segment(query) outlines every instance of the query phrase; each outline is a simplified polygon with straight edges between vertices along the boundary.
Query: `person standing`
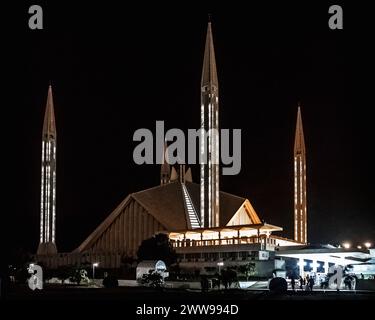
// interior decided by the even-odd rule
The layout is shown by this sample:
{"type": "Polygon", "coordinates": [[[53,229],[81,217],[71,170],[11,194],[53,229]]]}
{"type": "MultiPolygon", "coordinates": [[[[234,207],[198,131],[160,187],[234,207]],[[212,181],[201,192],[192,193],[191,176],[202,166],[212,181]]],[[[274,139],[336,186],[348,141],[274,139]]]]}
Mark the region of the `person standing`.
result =
{"type": "Polygon", "coordinates": [[[314,278],[313,277],[309,277],[308,282],[308,284],[307,284],[309,288],[309,291],[313,291],[314,282],[314,278]]]}
{"type": "Polygon", "coordinates": [[[295,279],[293,275],[291,278],[291,286],[294,293],[295,290],[295,279]]]}

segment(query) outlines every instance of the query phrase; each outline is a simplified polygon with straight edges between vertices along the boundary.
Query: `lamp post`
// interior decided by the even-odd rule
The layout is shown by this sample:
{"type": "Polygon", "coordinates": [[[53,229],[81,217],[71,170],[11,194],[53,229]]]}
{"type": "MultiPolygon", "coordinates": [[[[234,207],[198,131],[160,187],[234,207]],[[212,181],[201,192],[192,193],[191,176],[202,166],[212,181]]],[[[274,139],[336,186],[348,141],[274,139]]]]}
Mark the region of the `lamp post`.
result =
{"type": "Polygon", "coordinates": [[[95,262],[97,263],[93,263],[92,265],[93,273],[93,281],[95,278],[95,267],[98,267],[99,263],[95,262]]]}
{"type": "Polygon", "coordinates": [[[219,276],[220,274],[220,270],[221,266],[224,266],[224,262],[221,261],[217,263],[219,270],[219,276]]]}

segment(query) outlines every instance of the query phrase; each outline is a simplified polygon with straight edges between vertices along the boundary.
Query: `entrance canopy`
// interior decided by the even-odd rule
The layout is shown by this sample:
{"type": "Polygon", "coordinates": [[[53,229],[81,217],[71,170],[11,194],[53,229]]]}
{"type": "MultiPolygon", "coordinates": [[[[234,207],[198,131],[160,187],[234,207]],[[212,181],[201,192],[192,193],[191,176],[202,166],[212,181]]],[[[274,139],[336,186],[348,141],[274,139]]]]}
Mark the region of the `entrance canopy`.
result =
{"type": "Polygon", "coordinates": [[[365,262],[371,259],[371,256],[369,250],[363,249],[359,249],[331,248],[326,248],[322,247],[318,248],[309,248],[308,246],[303,248],[299,247],[281,247],[275,252],[276,256],[281,257],[286,257],[305,260],[320,261],[330,263],[345,265],[361,262],[365,262]]]}

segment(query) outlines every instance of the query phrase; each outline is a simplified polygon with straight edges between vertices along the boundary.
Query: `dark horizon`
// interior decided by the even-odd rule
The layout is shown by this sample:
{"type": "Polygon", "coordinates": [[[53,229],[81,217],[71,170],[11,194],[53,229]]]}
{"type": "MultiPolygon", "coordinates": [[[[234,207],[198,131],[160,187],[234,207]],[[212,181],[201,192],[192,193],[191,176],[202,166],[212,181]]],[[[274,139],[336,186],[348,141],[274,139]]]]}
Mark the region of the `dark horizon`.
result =
{"type": "MultiPolygon", "coordinates": [[[[41,147],[42,128],[48,85],[52,80],[57,130],[57,204],[56,243],[59,251],[72,251],[107,217],[128,194],[158,185],[160,165],[135,165],[131,156],[137,143],[132,141],[133,132],[139,128],[147,128],[155,132],[155,120],[165,120],[167,128],[198,128],[200,119],[200,83],[208,11],[211,15],[219,82],[219,110],[220,128],[242,128],[242,170],[238,176],[220,176],[220,189],[249,199],[261,219],[285,229],[280,235],[293,238],[293,147],[298,101],[301,105],[307,156],[308,239],[310,243],[340,243],[350,240],[354,245],[375,240],[373,205],[369,170],[372,165],[370,158],[361,156],[371,143],[369,119],[361,119],[352,89],[356,80],[353,74],[358,57],[347,52],[353,38],[349,22],[342,31],[328,29],[328,4],[321,4],[308,7],[301,5],[254,5],[251,12],[234,7],[230,9],[202,7],[175,10],[178,14],[140,10],[124,11],[115,6],[76,8],[70,11],[57,4],[44,3],[44,30],[29,31],[26,22],[20,31],[11,65],[17,80],[17,99],[12,108],[19,123],[11,138],[22,142],[12,149],[14,173],[11,186],[13,207],[10,216],[9,238],[15,249],[19,247],[35,252],[38,244],[39,222],[41,147]]],[[[199,172],[197,166],[193,170],[193,181],[198,182],[199,172]]],[[[27,5],[19,15],[27,18],[27,5]]]]}

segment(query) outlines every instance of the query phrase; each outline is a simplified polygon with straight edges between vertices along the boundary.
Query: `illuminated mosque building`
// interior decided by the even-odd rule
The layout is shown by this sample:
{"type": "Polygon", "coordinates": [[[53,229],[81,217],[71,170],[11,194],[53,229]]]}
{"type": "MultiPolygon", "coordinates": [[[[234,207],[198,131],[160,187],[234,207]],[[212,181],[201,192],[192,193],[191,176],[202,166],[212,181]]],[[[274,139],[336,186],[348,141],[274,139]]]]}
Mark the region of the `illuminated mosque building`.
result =
{"type": "MultiPolygon", "coordinates": [[[[209,138],[207,143],[208,155],[207,163],[200,165],[200,184],[193,182],[191,169],[179,164],[177,169],[169,164],[165,156],[160,173],[160,185],[144,190],[129,194],[107,217],[74,251],[67,253],[57,253],[55,244],[56,156],[56,133],[51,86],[48,91],[47,106],[43,129],[42,156],[42,170],[40,230],[40,243],[36,257],[36,261],[41,261],[53,268],[63,265],[75,265],[100,261],[100,266],[104,268],[121,268],[122,257],[135,257],[138,248],[142,241],[158,233],[167,234],[178,255],[178,261],[181,268],[202,270],[222,266],[230,266],[254,262],[258,276],[269,276],[273,270],[285,268],[285,259],[293,259],[299,261],[301,275],[306,261],[311,261],[312,271],[327,272],[330,264],[366,263],[371,257],[368,248],[355,250],[324,245],[313,246],[308,244],[307,192],[306,187],[306,157],[301,110],[298,105],[293,161],[294,169],[294,216],[294,239],[286,239],[274,234],[284,229],[262,221],[248,199],[221,191],[219,191],[219,154],[218,137],[209,138]]],[[[201,82],[201,129],[219,129],[219,84],[217,74],[211,22],[208,22],[201,82]]]]}

